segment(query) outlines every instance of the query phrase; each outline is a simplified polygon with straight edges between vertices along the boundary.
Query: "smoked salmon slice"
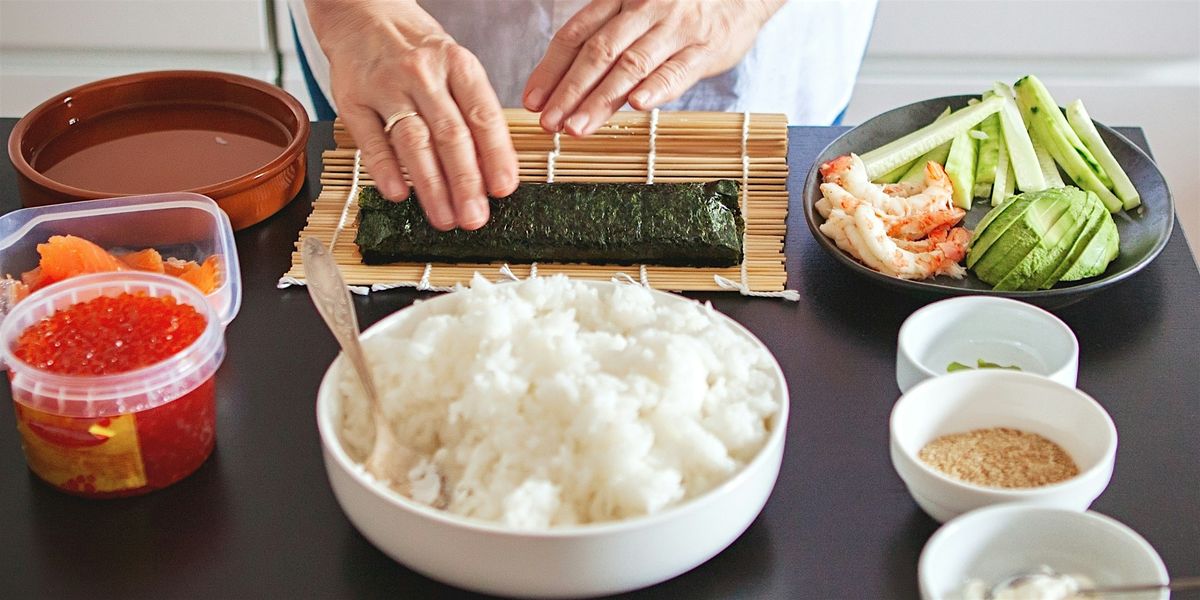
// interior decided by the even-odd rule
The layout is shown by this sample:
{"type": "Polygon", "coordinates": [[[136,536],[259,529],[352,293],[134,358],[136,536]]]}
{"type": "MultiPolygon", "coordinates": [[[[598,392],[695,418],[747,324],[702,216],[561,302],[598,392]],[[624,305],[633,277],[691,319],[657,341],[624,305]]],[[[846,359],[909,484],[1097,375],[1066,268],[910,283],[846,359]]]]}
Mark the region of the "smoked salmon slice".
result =
{"type": "Polygon", "coordinates": [[[202,264],[198,265],[194,262],[188,261],[189,268],[177,276],[192,284],[206,294],[211,293],[216,290],[218,282],[218,270],[217,257],[214,255],[208,257],[202,264]]]}
{"type": "Polygon", "coordinates": [[[51,236],[46,243],[37,245],[37,250],[41,258],[40,262],[41,276],[35,289],[75,276],[83,274],[129,270],[128,266],[92,242],[76,236],[51,236]]]}
{"type": "Polygon", "coordinates": [[[217,255],[210,256],[201,263],[163,256],[154,247],[115,256],[89,240],[71,235],[57,235],[50,237],[46,243],[36,245],[40,260],[39,265],[21,276],[20,297],[58,281],[83,274],[132,270],[161,273],[180,278],[190,283],[206,294],[212,294],[219,286],[220,275],[217,255]]]}
{"type": "Polygon", "coordinates": [[[165,273],[164,262],[162,256],[158,251],[152,248],[147,249],[122,255],[118,258],[128,266],[136,270],[143,271],[161,273],[165,273]]]}

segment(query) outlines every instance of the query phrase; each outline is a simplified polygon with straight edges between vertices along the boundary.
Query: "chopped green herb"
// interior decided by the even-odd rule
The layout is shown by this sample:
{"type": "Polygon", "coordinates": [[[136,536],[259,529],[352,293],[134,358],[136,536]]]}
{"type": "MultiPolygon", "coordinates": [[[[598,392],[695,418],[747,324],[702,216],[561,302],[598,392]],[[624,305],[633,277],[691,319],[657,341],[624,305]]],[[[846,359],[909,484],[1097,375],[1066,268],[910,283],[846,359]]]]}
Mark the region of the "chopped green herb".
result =
{"type": "Polygon", "coordinates": [[[1020,371],[1022,370],[1019,366],[1015,365],[1007,365],[1007,366],[989,362],[982,359],[978,359],[977,362],[978,368],[993,368],[1013,370],[1020,371]]]}
{"type": "Polygon", "coordinates": [[[1022,371],[1020,367],[1016,365],[1001,365],[997,363],[990,362],[983,359],[977,359],[976,363],[978,367],[974,367],[955,361],[949,363],[946,369],[947,373],[965,370],[969,370],[977,368],[982,369],[988,368],[995,369],[1005,369],[1009,370],[1022,371]]]}

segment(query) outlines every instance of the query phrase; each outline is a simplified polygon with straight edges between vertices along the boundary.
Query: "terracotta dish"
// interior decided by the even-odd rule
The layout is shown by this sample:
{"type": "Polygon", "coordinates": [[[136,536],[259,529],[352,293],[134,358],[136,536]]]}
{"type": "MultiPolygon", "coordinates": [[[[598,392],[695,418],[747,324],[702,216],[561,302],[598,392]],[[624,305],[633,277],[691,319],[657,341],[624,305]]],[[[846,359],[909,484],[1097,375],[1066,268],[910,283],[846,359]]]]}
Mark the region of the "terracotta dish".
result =
{"type": "Polygon", "coordinates": [[[133,74],[99,81],[65,91],[34,108],[13,128],[8,145],[9,157],[16,170],[23,205],[34,206],[118,196],[187,191],[208,195],[228,214],[234,229],[246,228],[274,214],[297,194],[305,178],[306,146],[310,125],[303,106],[283,90],[258,80],[233,74],[199,71],[164,71],[133,74]]]}

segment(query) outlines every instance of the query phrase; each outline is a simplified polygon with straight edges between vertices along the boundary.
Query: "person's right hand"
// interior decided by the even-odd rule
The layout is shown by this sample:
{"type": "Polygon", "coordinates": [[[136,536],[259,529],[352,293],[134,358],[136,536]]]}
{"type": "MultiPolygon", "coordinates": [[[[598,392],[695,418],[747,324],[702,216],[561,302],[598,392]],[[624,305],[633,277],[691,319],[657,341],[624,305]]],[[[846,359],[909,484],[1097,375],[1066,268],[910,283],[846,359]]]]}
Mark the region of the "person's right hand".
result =
{"type": "Polygon", "coordinates": [[[307,0],[310,21],[331,66],[332,91],[338,112],[361,151],[363,161],[383,196],[399,201],[410,194],[401,169],[406,168],[430,224],[439,230],[480,228],[489,218],[487,194],[498,197],[510,195],[518,185],[518,161],[499,102],[477,57],[449,37],[439,24],[412,0],[307,0]],[[388,135],[383,125],[390,114],[418,113],[397,123],[388,135]]]}

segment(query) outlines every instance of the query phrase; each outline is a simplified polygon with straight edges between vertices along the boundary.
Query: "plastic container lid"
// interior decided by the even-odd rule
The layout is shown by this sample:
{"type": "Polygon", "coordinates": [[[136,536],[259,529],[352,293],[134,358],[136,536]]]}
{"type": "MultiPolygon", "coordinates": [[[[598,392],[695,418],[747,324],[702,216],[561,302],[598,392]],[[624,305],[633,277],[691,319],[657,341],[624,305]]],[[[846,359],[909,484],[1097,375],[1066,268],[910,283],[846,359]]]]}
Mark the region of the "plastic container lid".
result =
{"type": "MultiPolygon", "coordinates": [[[[0,216],[0,276],[7,274],[16,277],[38,265],[39,255],[35,247],[55,235],[74,235],[88,240],[107,250],[122,249],[134,251],[155,247],[163,256],[200,262],[212,255],[219,255],[221,280],[216,290],[207,296],[221,324],[227,325],[237,315],[241,300],[240,270],[232,228],[228,217],[213,200],[200,194],[179,192],[87,201],[21,209],[0,216]]],[[[0,319],[4,319],[4,309],[0,306],[0,319]]]]}
{"type": "Polygon", "coordinates": [[[84,275],[68,279],[46,287],[16,305],[0,326],[0,357],[9,368],[13,399],[36,410],[70,417],[104,417],[146,410],[169,402],[193,390],[215,373],[225,355],[224,326],[217,318],[215,309],[194,286],[182,280],[161,274],[137,272],[116,272],[84,275]],[[54,373],[37,368],[17,358],[13,353],[13,344],[28,327],[61,309],[102,296],[116,296],[123,293],[140,293],[153,297],[173,296],[178,302],[191,305],[206,319],[207,325],[196,341],[179,353],[155,364],[124,372],[97,376],[54,373]]]}

